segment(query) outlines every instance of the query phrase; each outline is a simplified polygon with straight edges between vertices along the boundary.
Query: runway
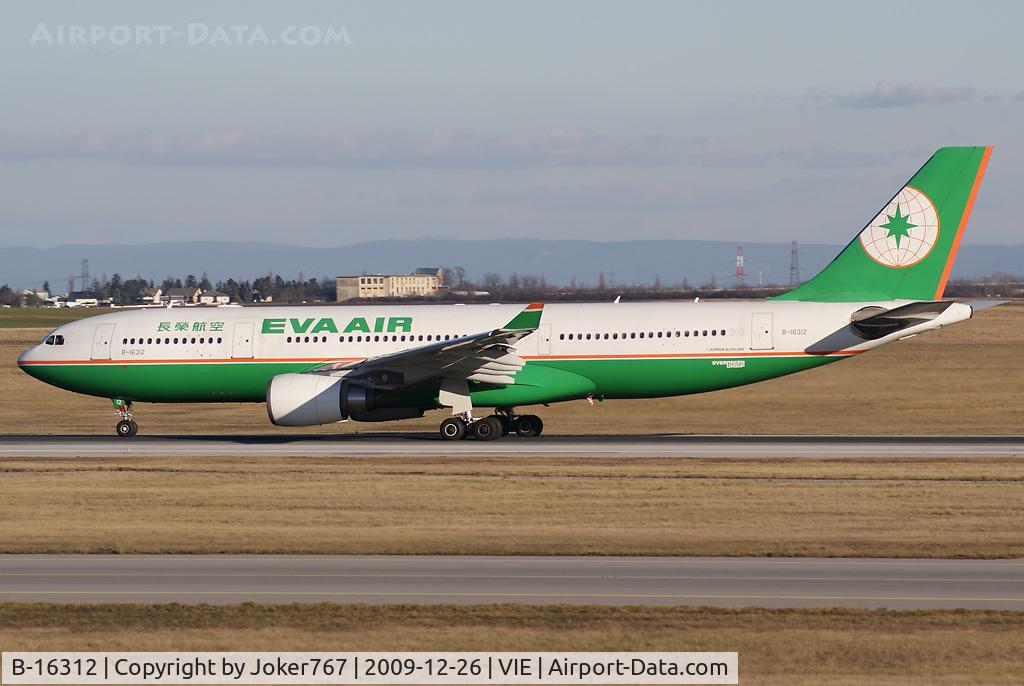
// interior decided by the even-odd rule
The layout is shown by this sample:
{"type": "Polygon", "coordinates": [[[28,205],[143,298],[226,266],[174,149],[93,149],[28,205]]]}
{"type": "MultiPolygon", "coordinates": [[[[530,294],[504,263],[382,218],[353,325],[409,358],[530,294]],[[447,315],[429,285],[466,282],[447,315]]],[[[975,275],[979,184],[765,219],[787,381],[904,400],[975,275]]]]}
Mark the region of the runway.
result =
{"type": "Polygon", "coordinates": [[[617,557],[519,557],[194,555],[1,555],[0,560],[0,600],[74,602],[166,602],[222,604],[249,601],[269,603],[332,601],[350,603],[482,603],[763,606],[767,607],[846,606],[873,608],[974,608],[1024,610],[1024,560],[827,559],[815,558],[639,558],[617,557]]]}
{"type": "Polygon", "coordinates": [[[322,456],[345,457],[376,456],[507,456],[733,458],[823,457],[828,458],[890,457],[993,457],[1016,458],[1024,456],[1024,436],[978,436],[956,437],[915,436],[723,436],[673,435],[543,436],[535,438],[506,437],[495,441],[442,441],[434,434],[383,434],[210,436],[137,436],[129,439],[112,436],[0,436],[0,457],[231,456],[322,456]]]}

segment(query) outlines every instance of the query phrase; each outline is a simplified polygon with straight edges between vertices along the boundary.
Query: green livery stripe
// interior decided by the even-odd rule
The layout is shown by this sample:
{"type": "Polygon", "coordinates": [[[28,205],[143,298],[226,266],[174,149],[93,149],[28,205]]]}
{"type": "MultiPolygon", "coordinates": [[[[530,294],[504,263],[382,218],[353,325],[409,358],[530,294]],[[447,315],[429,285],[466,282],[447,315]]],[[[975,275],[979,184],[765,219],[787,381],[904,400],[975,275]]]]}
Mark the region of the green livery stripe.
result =
{"type": "MultiPolygon", "coordinates": [[[[587,397],[636,398],[689,394],[739,386],[808,369],[851,356],[858,351],[840,351],[826,356],[797,353],[676,355],[606,358],[531,358],[517,374],[514,385],[500,386],[473,383],[471,389],[474,406],[524,405],[587,397]]],[[[46,383],[80,393],[109,398],[149,402],[264,402],[267,382],[277,374],[308,371],[322,365],[323,361],[274,361],[248,360],[183,363],[110,363],[24,364],[21,369],[46,383]]],[[[404,402],[399,391],[390,402],[399,406],[404,402]]]]}
{"type": "Polygon", "coordinates": [[[823,302],[853,302],[895,300],[929,300],[941,298],[991,152],[988,147],[951,147],[939,149],[900,191],[829,265],[810,280],[775,299],[823,302]]]}

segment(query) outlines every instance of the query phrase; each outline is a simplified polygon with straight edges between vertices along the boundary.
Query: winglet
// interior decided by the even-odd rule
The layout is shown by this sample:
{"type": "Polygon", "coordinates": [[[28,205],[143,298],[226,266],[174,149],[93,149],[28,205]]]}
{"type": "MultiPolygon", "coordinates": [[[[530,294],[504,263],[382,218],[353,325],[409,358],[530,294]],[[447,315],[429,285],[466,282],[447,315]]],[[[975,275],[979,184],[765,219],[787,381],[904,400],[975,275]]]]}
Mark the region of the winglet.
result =
{"type": "Polygon", "coordinates": [[[501,329],[506,331],[511,330],[521,330],[526,329],[533,330],[538,328],[544,307],[543,303],[530,303],[507,324],[501,329]]]}

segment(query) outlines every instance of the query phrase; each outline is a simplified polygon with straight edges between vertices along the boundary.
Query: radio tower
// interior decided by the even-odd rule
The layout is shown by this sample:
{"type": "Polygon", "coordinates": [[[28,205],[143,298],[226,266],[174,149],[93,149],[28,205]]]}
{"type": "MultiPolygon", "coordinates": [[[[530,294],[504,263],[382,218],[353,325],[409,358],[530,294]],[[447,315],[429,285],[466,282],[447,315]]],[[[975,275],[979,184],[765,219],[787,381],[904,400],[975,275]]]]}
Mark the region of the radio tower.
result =
{"type": "Polygon", "coordinates": [[[790,286],[793,287],[799,285],[800,281],[799,254],[797,241],[792,241],[791,246],[790,282],[790,286]]]}
{"type": "Polygon", "coordinates": [[[737,287],[743,287],[745,280],[744,257],[742,246],[737,246],[736,257],[736,270],[735,274],[736,284],[737,287]]]}
{"type": "Polygon", "coordinates": [[[82,258],[82,270],[80,278],[81,282],[80,290],[84,291],[88,290],[89,285],[89,273],[88,268],[89,260],[86,258],[82,258]]]}

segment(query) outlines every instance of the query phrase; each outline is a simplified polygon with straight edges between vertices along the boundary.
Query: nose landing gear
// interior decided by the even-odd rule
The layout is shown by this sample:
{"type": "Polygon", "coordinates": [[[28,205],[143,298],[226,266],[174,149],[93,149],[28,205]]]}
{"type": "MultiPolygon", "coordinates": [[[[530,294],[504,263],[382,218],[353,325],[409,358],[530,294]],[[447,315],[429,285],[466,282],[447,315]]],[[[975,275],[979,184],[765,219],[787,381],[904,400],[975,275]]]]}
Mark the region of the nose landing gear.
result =
{"type": "Polygon", "coordinates": [[[112,399],[116,413],[121,417],[121,421],[118,422],[115,429],[116,433],[119,437],[131,437],[137,435],[139,427],[137,423],[132,419],[133,415],[133,403],[130,401],[126,401],[118,399],[112,399]]]}

